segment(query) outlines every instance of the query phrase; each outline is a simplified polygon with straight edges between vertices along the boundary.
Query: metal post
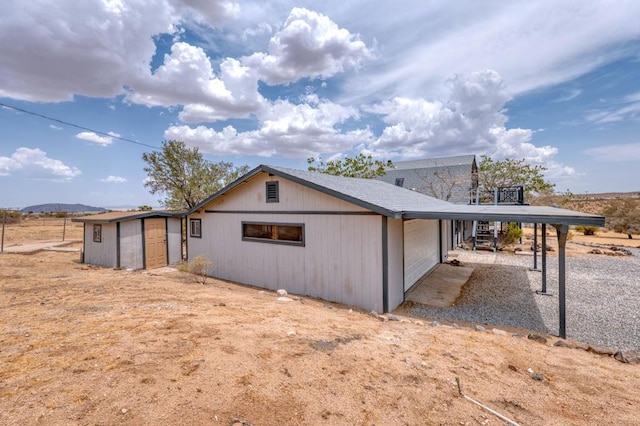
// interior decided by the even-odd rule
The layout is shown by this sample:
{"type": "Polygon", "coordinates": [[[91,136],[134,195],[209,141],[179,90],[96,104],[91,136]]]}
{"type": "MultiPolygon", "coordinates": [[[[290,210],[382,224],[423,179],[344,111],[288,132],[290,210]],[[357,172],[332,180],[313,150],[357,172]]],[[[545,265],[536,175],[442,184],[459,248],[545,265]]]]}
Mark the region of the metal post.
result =
{"type": "Polygon", "coordinates": [[[537,245],[538,245],[537,240],[538,242],[537,235],[537,223],[534,223],[534,227],[533,258],[533,268],[529,269],[532,271],[540,271],[537,264],[537,254],[538,250],[537,245]]]}
{"type": "Polygon", "coordinates": [[[559,266],[558,270],[559,280],[559,285],[558,289],[559,293],[559,337],[566,339],[566,293],[565,282],[566,260],[566,243],[568,231],[568,225],[553,225],[556,227],[559,250],[559,266]]]}
{"type": "Polygon", "coordinates": [[[0,253],[3,253],[4,249],[4,239],[5,233],[6,213],[6,209],[3,209],[2,222],[2,233],[0,247],[0,253]]]}
{"type": "Polygon", "coordinates": [[[65,215],[63,225],[63,231],[62,240],[64,243],[65,239],[66,227],[67,218],[67,214],[65,211],[65,215]]]}
{"type": "Polygon", "coordinates": [[[542,272],[541,277],[542,285],[542,289],[535,292],[540,295],[551,296],[554,294],[547,292],[547,256],[546,233],[546,225],[544,222],[542,225],[542,244],[541,248],[542,254],[541,259],[542,257],[542,272]]]}

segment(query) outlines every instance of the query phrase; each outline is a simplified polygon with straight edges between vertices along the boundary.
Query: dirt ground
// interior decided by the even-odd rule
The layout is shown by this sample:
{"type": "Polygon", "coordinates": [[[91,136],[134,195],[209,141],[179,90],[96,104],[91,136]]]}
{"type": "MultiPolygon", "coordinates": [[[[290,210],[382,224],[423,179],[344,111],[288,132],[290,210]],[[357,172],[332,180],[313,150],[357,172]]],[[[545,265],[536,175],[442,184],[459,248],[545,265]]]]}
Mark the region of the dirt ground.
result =
{"type": "MultiPolygon", "coordinates": [[[[79,263],[79,253],[45,251],[31,255],[0,253],[0,425],[60,424],[319,425],[497,425],[505,422],[459,395],[455,379],[460,378],[465,394],[523,425],[614,424],[637,424],[640,401],[640,365],[623,364],[612,358],[577,349],[552,346],[557,339],[549,335],[546,345],[527,339],[525,330],[511,330],[505,335],[465,328],[428,325],[427,321],[398,315],[399,321],[381,321],[362,311],[290,294],[291,301],[278,301],[276,293],[208,278],[205,285],[196,283],[191,275],[168,268],[144,272],[97,268],[79,263]]],[[[59,239],[60,226],[26,225],[7,229],[5,244],[17,244],[36,239],[59,239]]],[[[67,229],[69,239],[81,239],[81,226],[74,224],[67,229]]]]}

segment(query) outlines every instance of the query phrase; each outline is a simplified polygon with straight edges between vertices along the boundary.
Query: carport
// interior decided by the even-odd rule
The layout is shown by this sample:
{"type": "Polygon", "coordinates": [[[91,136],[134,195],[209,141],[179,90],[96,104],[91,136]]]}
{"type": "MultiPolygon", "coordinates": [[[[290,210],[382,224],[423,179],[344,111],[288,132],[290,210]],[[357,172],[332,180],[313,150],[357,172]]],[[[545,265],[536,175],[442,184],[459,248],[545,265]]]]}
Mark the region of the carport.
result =
{"type": "Polygon", "coordinates": [[[402,217],[406,219],[430,219],[494,221],[505,222],[530,223],[543,225],[543,260],[542,279],[543,287],[539,294],[546,294],[546,274],[545,231],[546,225],[552,226],[556,229],[558,244],[558,267],[559,337],[566,338],[566,244],[569,226],[576,225],[587,225],[601,227],[605,225],[605,217],[558,208],[543,206],[511,205],[452,205],[445,208],[441,208],[436,211],[404,211],[402,217]]]}

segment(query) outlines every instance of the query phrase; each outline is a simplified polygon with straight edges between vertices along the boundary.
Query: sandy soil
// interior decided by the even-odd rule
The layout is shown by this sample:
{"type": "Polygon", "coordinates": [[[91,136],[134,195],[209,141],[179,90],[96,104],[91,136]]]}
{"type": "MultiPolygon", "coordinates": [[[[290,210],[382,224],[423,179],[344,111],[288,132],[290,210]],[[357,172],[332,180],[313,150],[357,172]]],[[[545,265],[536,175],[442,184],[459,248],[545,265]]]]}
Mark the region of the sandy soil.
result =
{"type": "MultiPolygon", "coordinates": [[[[211,279],[204,285],[196,283],[191,275],[171,269],[132,272],[79,265],[79,253],[42,252],[32,255],[0,254],[0,424],[160,424],[257,425],[395,425],[438,424],[448,425],[505,424],[496,417],[458,395],[455,378],[460,377],[465,393],[522,425],[613,424],[636,424],[640,399],[640,368],[585,351],[551,346],[556,337],[543,344],[521,337],[442,326],[433,327],[408,316],[399,316],[400,321],[379,321],[366,313],[304,297],[291,296],[292,301],[278,301],[276,293],[211,279]]],[[[26,241],[18,229],[13,229],[11,243],[26,241]]],[[[81,227],[71,227],[70,239],[75,231],[81,235],[81,227]]]]}

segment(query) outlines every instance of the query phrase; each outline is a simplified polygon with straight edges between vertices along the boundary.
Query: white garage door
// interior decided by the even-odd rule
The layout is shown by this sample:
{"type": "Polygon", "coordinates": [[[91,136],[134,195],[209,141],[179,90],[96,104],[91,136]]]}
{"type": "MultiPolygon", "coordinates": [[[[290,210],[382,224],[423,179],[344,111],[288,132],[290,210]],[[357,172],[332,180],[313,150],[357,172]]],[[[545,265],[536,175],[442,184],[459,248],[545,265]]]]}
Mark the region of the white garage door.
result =
{"type": "Polygon", "coordinates": [[[404,222],[404,290],[406,291],[418,281],[421,277],[438,263],[439,259],[438,247],[439,243],[438,234],[438,220],[421,220],[417,219],[404,222]]]}

